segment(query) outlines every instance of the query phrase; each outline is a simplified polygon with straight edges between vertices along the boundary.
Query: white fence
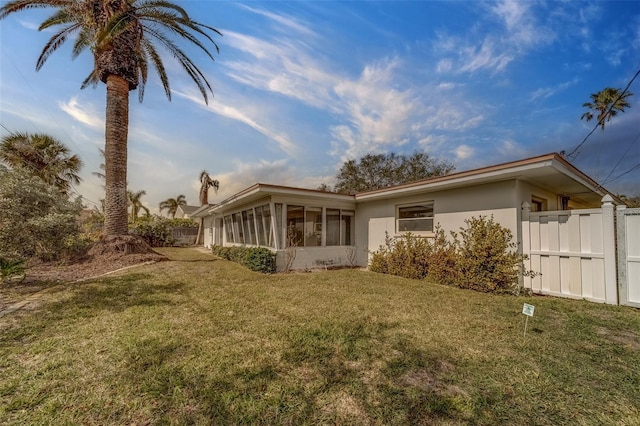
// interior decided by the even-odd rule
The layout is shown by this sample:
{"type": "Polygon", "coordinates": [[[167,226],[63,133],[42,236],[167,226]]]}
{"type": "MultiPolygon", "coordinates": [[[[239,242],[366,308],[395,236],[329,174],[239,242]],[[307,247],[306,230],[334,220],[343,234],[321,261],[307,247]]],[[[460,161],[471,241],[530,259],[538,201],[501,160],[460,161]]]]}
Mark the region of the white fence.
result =
{"type": "Polygon", "coordinates": [[[618,260],[618,268],[619,298],[620,304],[628,305],[640,308],[640,208],[630,209],[623,207],[619,207],[617,213],[618,260]]]}
{"type": "Polygon", "coordinates": [[[564,297],[577,298],[611,304],[618,304],[618,297],[616,277],[615,227],[613,199],[607,195],[603,198],[602,208],[597,209],[536,212],[530,212],[530,205],[524,202],[522,212],[522,227],[523,251],[529,258],[525,265],[526,269],[538,272],[537,277],[524,277],[524,286],[538,293],[564,297]]]}

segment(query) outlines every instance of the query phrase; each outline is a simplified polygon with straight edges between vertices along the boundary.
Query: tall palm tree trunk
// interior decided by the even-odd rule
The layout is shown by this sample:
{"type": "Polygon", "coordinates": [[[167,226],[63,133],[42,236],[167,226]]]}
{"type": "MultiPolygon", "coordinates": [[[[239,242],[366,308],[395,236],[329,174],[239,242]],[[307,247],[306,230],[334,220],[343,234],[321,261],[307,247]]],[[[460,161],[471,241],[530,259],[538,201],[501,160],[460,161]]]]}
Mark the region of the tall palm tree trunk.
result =
{"type": "Polygon", "coordinates": [[[120,76],[109,74],[106,83],[107,89],[105,135],[105,177],[106,183],[104,232],[106,236],[121,235],[128,235],[127,194],[126,190],[127,176],[127,149],[128,129],[129,83],[120,76]]]}

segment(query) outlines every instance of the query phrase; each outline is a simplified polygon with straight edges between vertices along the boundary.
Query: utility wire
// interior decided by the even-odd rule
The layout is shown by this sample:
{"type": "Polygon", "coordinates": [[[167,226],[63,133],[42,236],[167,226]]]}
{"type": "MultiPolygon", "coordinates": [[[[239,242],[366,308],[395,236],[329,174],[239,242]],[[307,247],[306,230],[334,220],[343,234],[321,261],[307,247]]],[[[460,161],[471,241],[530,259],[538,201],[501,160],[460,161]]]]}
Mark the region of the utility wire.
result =
{"type": "Polygon", "coordinates": [[[579,154],[578,150],[579,150],[593,133],[602,125],[604,120],[609,114],[618,100],[620,100],[628,90],[631,85],[636,78],[640,75],[640,70],[639,68],[634,76],[629,82],[623,91],[619,95],[617,99],[611,104],[605,113],[595,126],[586,136],[567,156],[571,160],[575,160],[579,154]]]}
{"type": "Polygon", "coordinates": [[[604,184],[612,182],[630,173],[636,169],[640,168],[640,163],[637,164],[621,174],[613,178],[608,181],[604,182],[604,184]]]}

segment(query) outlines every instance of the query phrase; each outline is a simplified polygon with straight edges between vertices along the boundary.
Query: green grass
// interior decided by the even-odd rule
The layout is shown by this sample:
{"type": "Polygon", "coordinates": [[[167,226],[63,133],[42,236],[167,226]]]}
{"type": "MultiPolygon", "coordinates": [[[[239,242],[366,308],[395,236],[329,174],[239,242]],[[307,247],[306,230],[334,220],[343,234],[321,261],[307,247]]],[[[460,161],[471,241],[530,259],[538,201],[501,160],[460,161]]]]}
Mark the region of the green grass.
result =
{"type": "Polygon", "coordinates": [[[172,261],[135,268],[119,276],[70,285],[50,297],[36,309],[15,312],[0,330],[0,424],[473,424],[640,424],[640,311],[632,309],[556,298],[495,296],[355,270],[267,276],[245,270],[241,266],[187,249],[164,249],[172,261]],[[523,302],[537,306],[524,339],[523,302]]]}

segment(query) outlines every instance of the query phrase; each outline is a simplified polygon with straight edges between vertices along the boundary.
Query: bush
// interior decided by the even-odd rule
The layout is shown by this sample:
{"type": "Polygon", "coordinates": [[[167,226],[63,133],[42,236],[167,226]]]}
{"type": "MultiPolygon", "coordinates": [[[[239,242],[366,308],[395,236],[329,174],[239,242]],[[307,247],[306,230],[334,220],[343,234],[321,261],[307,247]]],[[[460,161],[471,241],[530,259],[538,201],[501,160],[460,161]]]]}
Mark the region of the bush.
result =
{"type": "Polygon", "coordinates": [[[134,223],[129,225],[129,233],[139,237],[146,241],[151,247],[160,247],[171,246],[174,242],[172,230],[169,219],[155,216],[157,217],[140,218],[134,223]]]}
{"type": "Polygon", "coordinates": [[[229,260],[240,264],[253,271],[265,273],[274,273],[276,270],[276,254],[264,247],[233,247],[213,246],[212,249],[213,254],[226,260],[229,260]]]}
{"type": "MultiPolygon", "coordinates": [[[[458,242],[458,260],[457,264],[460,273],[454,276],[453,284],[459,287],[472,289],[485,292],[503,292],[514,291],[518,286],[518,278],[522,270],[523,262],[527,257],[517,252],[517,244],[512,241],[513,237],[512,232],[494,221],[493,217],[488,219],[484,216],[465,220],[467,227],[460,232],[461,241],[458,242]]],[[[532,274],[528,270],[525,274],[532,274]]]]}
{"type": "Polygon", "coordinates": [[[0,284],[6,280],[10,280],[15,277],[21,277],[21,279],[24,279],[26,271],[25,260],[18,260],[10,261],[0,257],[0,284]]]}
{"type": "Polygon", "coordinates": [[[431,246],[426,239],[407,233],[397,238],[393,239],[386,235],[385,241],[385,245],[381,247],[379,251],[374,253],[371,261],[370,270],[383,273],[401,276],[406,278],[415,279],[422,279],[426,277],[428,272],[428,259],[431,252],[431,246]]]}
{"type": "Polygon", "coordinates": [[[528,277],[536,274],[532,271],[523,271],[522,265],[527,256],[517,253],[511,230],[502,227],[491,218],[481,217],[465,220],[466,228],[461,228],[460,234],[451,233],[451,239],[447,240],[443,230],[437,225],[435,232],[435,238],[429,239],[417,237],[409,234],[393,239],[387,238],[384,245],[373,255],[370,267],[371,271],[403,276],[401,277],[419,279],[427,277],[439,283],[486,292],[515,292],[519,291],[518,280],[520,272],[528,277]]]}
{"type": "Polygon", "coordinates": [[[82,208],[81,202],[79,198],[73,201],[54,187],[47,184],[39,178],[27,176],[20,171],[0,170],[0,256],[6,260],[13,261],[35,257],[45,260],[57,259],[66,255],[65,240],[80,233],[77,219],[82,208]]]}

